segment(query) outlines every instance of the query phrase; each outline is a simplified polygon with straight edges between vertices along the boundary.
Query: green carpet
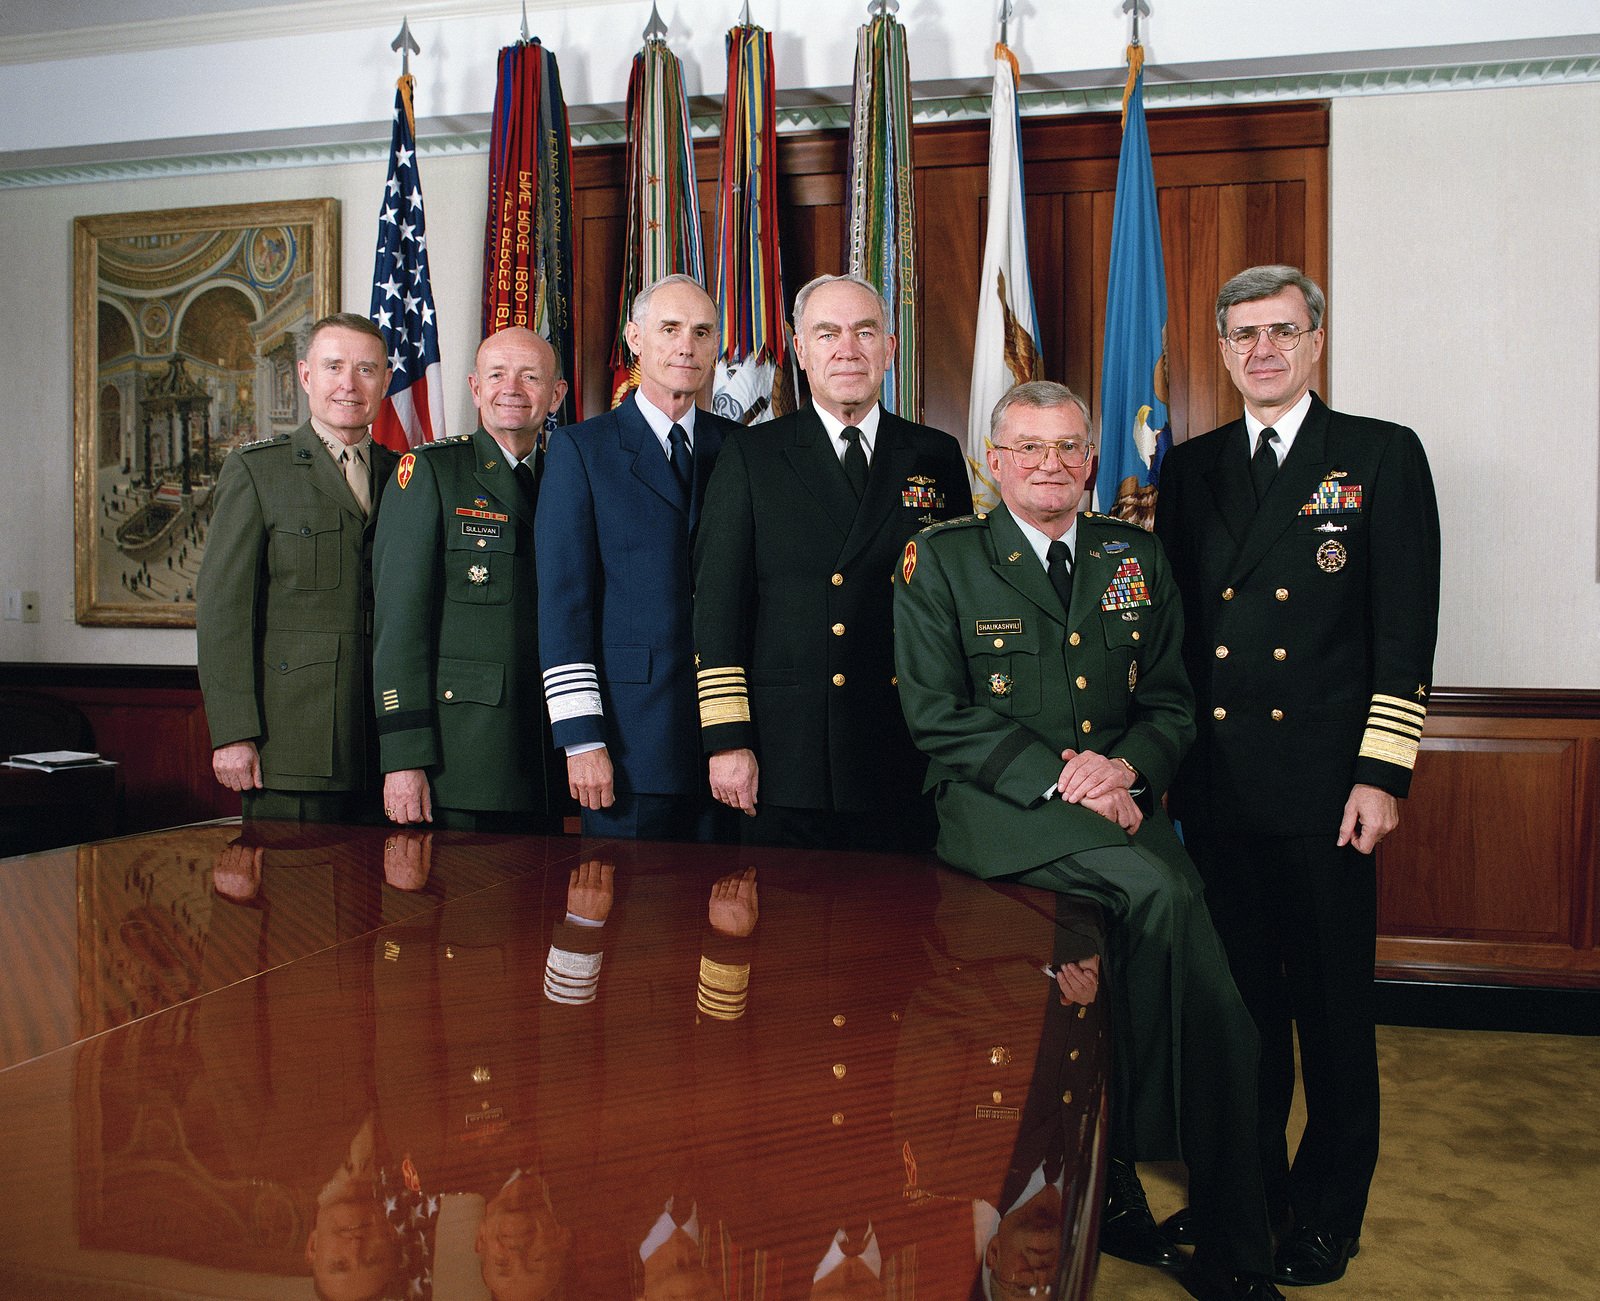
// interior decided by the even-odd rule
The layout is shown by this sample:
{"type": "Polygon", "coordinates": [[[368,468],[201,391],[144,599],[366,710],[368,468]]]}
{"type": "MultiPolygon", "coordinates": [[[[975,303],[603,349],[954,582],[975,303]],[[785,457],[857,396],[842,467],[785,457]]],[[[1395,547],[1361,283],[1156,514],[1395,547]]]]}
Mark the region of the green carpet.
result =
{"type": "MultiPolygon", "coordinates": [[[[1382,1146],[1359,1254],[1341,1281],[1320,1288],[1284,1289],[1286,1297],[1335,1301],[1393,1301],[1398,1298],[1553,1301],[1600,1298],[1600,1277],[1593,1217],[1600,1213],[1600,1041],[1595,1038],[1391,1027],[1378,1028],[1383,1107],[1382,1146]]],[[[1186,1295],[1177,1282],[1155,1271],[1102,1256],[1094,1295],[1098,1301],[1161,1301],[1186,1295]]],[[[1183,1166],[1150,1165],[1140,1169],[1157,1221],[1184,1203],[1183,1166]]]]}

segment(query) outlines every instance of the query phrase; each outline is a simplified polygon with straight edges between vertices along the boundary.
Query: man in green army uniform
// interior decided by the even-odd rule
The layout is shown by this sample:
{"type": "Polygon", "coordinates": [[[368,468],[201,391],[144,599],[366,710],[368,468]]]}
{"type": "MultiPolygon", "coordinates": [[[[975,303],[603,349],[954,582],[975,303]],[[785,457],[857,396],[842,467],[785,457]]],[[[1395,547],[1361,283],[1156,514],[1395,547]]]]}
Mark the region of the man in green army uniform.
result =
{"type": "Polygon", "coordinates": [[[537,654],[534,527],[541,431],[548,415],[559,408],[567,388],[552,347],[534,331],[513,326],[481,343],[470,385],[482,425],[474,433],[423,446],[400,459],[375,545],[376,619],[373,678],[386,816],[399,824],[427,822],[468,830],[549,830],[550,751],[537,654]]]}
{"type": "Polygon", "coordinates": [[[376,772],[368,704],[373,600],[370,561],[377,506],[396,457],[372,441],[369,430],[389,381],[384,342],[375,325],[347,312],[314,323],[298,376],[308,398],[310,420],[292,433],[246,443],[226,459],[218,480],[196,606],[199,669],[218,782],[241,795],[245,817],[354,821],[369,817],[376,772]]]}
{"type": "MultiPolygon", "coordinates": [[[[1119,1097],[1133,1099],[1112,1122],[1117,1156],[1182,1157],[1189,1163],[1192,1199],[1206,1231],[1183,1285],[1197,1298],[1276,1298],[1262,1180],[1254,1146],[1256,1034],[1230,977],[1193,868],[1158,802],[1194,733],[1192,698],[1181,662],[1182,617],[1164,553],[1151,534],[1107,517],[1077,513],[1094,453],[1086,404],[1064,386],[1040,380],[1011,389],[993,411],[987,465],[1004,503],[993,512],[931,526],[908,543],[895,577],[895,646],[901,703],[914,739],[926,754],[940,822],[938,854],[954,867],[982,877],[1003,877],[1096,901],[1106,911],[1119,1000],[1119,1097]]],[[[1099,956],[1073,963],[1081,976],[1098,976],[1099,956]]]]}

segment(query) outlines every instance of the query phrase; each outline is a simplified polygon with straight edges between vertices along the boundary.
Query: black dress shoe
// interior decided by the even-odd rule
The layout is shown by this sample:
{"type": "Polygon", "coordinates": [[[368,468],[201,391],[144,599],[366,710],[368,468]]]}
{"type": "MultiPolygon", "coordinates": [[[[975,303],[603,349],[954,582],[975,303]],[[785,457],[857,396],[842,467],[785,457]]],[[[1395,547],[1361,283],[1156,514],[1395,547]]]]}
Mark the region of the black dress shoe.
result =
{"type": "Polygon", "coordinates": [[[1349,1258],[1359,1253],[1359,1239],[1316,1230],[1310,1226],[1300,1225],[1280,1244],[1275,1255],[1275,1281],[1286,1285],[1301,1286],[1326,1284],[1338,1280],[1345,1273],[1349,1258]]]}
{"type": "Polygon", "coordinates": [[[1179,1275],[1179,1280],[1190,1295],[1200,1301],[1283,1301],[1282,1295],[1269,1278],[1259,1275],[1217,1276],[1206,1271],[1192,1268],[1179,1275]]]}
{"type": "Polygon", "coordinates": [[[1198,1222],[1192,1208],[1184,1207],[1169,1217],[1160,1225],[1162,1234],[1172,1243],[1191,1246],[1198,1244],[1199,1237],[1198,1222]]]}
{"type": "Polygon", "coordinates": [[[1100,1225],[1099,1248],[1102,1252],[1138,1264],[1162,1268],[1179,1268],[1185,1263],[1185,1257],[1162,1234],[1155,1223],[1143,1189],[1133,1165],[1113,1158],[1109,1163],[1107,1205],[1100,1225]]]}

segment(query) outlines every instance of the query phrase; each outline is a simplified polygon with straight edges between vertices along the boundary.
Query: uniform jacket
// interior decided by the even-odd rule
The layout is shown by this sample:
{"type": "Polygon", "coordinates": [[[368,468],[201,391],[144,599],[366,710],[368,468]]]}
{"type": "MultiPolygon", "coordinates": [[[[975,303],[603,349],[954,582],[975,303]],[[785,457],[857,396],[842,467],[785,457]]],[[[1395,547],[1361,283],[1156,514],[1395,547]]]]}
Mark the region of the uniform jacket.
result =
{"type": "Polygon", "coordinates": [[[710,483],[695,550],[696,579],[694,621],[702,733],[705,751],[749,747],[758,755],[760,800],[797,808],[864,812],[916,796],[922,765],[905,731],[895,691],[889,578],[906,540],[923,524],[970,511],[970,492],[962,451],[953,437],[882,411],[865,495],[858,504],[820,419],[811,405],[777,421],[735,433],[727,440],[710,483]]]}
{"type": "Polygon", "coordinates": [[[1173,788],[1173,815],[1198,827],[1265,834],[1336,834],[1352,784],[1369,783],[1402,798],[1407,792],[1425,715],[1437,629],[1440,549],[1438,510],[1425,453],[1414,432],[1399,425],[1332,412],[1316,397],[1258,512],[1255,505],[1242,419],[1172,448],[1162,463],[1156,530],[1169,552],[1186,613],[1185,661],[1197,697],[1198,739],[1173,788]]]}
{"type": "Polygon", "coordinates": [[[336,464],[308,422],[291,434],[243,445],[227,458],[219,476],[197,595],[196,620],[200,677],[213,747],[250,739],[258,744],[265,787],[282,790],[321,791],[359,790],[369,785],[367,680],[372,624],[371,547],[383,489],[397,458],[378,444],[369,444],[373,510],[365,519],[336,464]]]}
{"type": "Polygon", "coordinates": [[[621,791],[635,793],[676,794],[698,791],[704,778],[695,696],[691,615],[692,541],[712,468],[725,436],[739,426],[702,410],[694,415],[694,491],[686,504],[669,462],[632,397],[614,410],[553,434],[543,480],[536,528],[540,601],[540,656],[554,741],[559,747],[586,742],[606,743],[621,791]]]}
{"type": "Polygon", "coordinates": [[[482,428],[472,434],[425,445],[402,459],[386,497],[387,515],[378,528],[374,559],[377,607],[373,684],[382,770],[426,769],[435,802],[445,808],[519,812],[546,810],[546,754],[538,671],[533,506],[525,501],[508,456],[482,428]]]}
{"type": "MultiPolygon", "coordinates": [[[[1075,852],[1129,842],[1118,824],[1082,806],[1043,797],[1061,774],[1063,749],[1088,749],[1129,762],[1157,797],[1170,783],[1194,730],[1191,695],[1181,665],[1182,614],[1162,548],[1150,534],[1107,516],[1079,516],[1070,616],[1065,613],[1039,559],[1004,506],[925,530],[908,544],[895,576],[895,644],[901,702],[914,740],[930,758],[926,784],[937,793],[940,857],[958,868],[984,877],[1024,871],[1075,852]]],[[[1181,862],[1167,818],[1156,808],[1134,839],[1170,861],[1181,862]]]]}

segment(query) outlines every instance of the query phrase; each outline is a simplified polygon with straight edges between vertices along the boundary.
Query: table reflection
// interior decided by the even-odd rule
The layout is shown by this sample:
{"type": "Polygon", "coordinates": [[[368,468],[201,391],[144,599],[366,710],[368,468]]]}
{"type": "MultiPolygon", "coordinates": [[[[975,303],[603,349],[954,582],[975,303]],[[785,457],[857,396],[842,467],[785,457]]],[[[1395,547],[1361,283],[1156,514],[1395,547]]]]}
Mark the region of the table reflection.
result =
{"type": "Polygon", "coordinates": [[[222,827],[88,847],[77,856],[83,1011],[80,1040],[0,1074],[0,1127],[16,1156],[0,1174],[0,1293],[22,1295],[787,1301],[791,1298],[958,1299],[1088,1295],[1107,1063],[1100,1009],[1063,1006],[1046,966],[1078,955],[1099,919],[1041,892],[981,884],[913,858],[406,831],[222,827]]]}

